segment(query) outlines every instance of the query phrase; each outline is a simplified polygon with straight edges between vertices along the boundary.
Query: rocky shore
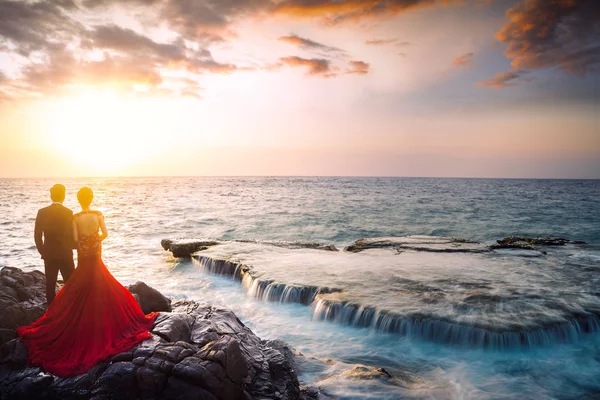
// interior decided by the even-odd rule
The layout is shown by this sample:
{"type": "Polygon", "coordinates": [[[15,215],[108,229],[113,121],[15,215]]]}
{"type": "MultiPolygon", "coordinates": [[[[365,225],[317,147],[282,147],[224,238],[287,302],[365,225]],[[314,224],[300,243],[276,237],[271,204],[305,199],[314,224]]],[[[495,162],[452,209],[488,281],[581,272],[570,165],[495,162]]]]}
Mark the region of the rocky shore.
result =
{"type": "Polygon", "coordinates": [[[173,303],[156,290],[140,282],[128,287],[145,312],[156,311],[161,312],[151,332],[153,336],[130,350],[98,364],[85,374],[68,378],[60,378],[47,373],[40,368],[27,365],[27,349],[17,337],[15,328],[32,322],[45,313],[45,275],[38,271],[24,272],[16,268],[6,267],[0,270],[0,399],[192,399],[300,399],[317,398],[317,391],[311,388],[301,388],[296,374],[293,353],[283,341],[263,341],[241,322],[232,311],[190,301],[177,301],[173,303]]]}

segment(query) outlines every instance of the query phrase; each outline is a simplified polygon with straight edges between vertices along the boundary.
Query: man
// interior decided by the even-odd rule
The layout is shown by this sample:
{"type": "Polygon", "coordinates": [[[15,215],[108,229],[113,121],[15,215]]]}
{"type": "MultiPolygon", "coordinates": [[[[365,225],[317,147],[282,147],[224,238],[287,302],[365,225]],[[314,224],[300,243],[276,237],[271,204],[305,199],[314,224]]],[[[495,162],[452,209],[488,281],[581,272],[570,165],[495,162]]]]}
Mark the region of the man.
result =
{"type": "Polygon", "coordinates": [[[65,186],[56,183],[50,190],[50,196],[53,202],[51,205],[41,209],[38,212],[35,223],[34,235],[36,247],[41,256],[44,261],[46,280],[46,289],[47,305],[49,306],[54,299],[56,294],[56,283],[59,269],[65,283],[74,271],[73,250],[74,245],[72,224],[73,218],[73,211],[61,205],[65,198],[66,191],[65,186]]]}

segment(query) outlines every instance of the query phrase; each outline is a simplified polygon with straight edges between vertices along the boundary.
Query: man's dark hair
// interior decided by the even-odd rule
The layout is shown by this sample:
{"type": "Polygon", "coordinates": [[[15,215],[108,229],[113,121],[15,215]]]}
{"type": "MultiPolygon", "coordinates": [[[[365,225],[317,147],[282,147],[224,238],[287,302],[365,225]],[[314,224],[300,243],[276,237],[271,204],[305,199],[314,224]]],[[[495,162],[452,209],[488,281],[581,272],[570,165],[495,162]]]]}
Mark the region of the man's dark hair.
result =
{"type": "Polygon", "coordinates": [[[60,184],[54,184],[50,190],[50,196],[52,201],[55,202],[63,202],[65,198],[66,193],[66,189],[64,185],[60,184]]]}

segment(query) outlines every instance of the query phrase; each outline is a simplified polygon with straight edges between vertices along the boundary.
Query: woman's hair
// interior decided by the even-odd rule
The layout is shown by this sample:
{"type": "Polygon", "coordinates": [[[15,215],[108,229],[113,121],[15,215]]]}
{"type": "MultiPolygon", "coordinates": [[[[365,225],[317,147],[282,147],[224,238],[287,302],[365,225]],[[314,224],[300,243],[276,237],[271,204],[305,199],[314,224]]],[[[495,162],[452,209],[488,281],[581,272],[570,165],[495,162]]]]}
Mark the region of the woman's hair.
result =
{"type": "Polygon", "coordinates": [[[77,194],[77,198],[79,202],[82,207],[88,207],[92,203],[93,197],[93,190],[88,187],[84,187],[79,190],[77,194]]]}

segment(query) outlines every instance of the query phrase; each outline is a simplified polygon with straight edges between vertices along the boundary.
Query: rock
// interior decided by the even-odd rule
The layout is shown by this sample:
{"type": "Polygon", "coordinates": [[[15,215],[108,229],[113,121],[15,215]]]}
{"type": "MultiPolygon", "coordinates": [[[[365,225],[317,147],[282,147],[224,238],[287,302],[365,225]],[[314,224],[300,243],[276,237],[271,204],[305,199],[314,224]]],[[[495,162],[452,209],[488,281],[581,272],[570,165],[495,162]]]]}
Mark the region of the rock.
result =
{"type": "Polygon", "coordinates": [[[0,345],[16,337],[15,329],[20,326],[30,324],[44,314],[46,308],[45,285],[45,275],[38,271],[24,272],[17,268],[5,267],[0,270],[0,345]]]}
{"type": "Polygon", "coordinates": [[[321,396],[318,389],[314,387],[310,386],[301,386],[300,388],[301,394],[301,398],[307,400],[319,400],[321,396]]]}
{"type": "Polygon", "coordinates": [[[390,248],[396,250],[399,254],[403,250],[434,252],[453,253],[457,252],[464,253],[481,253],[489,251],[489,247],[481,243],[460,238],[433,236],[410,235],[403,237],[393,237],[363,238],[358,240],[354,243],[344,249],[347,252],[353,252],[355,253],[370,249],[390,248]]]}
{"type": "Polygon", "coordinates": [[[350,370],[345,371],[340,375],[350,377],[354,379],[369,380],[380,380],[384,381],[389,384],[406,387],[408,382],[397,378],[391,375],[388,371],[383,368],[376,368],[378,367],[359,365],[350,370]]]}
{"type": "Polygon", "coordinates": [[[163,239],[161,241],[161,245],[165,251],[171,251],[173,257],[180,258],[190,258],[192,254],[198,251],[204,250],[209,247],[219,244],[219,242],[210,240],[200,240],[196,241],[192,240],[179,240],[163,239]]]}
{"type": "Polygon", "coordinates": [[[157,319],[153,332],[169,342],[186,341],[190,341],[191,333],[191,328],[195,321],[194,316],[184,313],[171,313],[167,314],[161,314],[157,319]]]}
{"type": "Polygon", "coordinates": [[[263,241],[239,239],[237,240],[219,240],[203,239],[199,240],[189,239],[162,239],[161,244],[164,250],[172,252],[173,257],[180,258],[190,258],[194,253],[208,249],[210,247],[221,244],[233,242],[246,243],[257,243],[291,249],[314,249],[328,251],[339,251],[335,245],[310,242],[297,242],[275,241],[263,241]]]}
{"type": "MultiPolygon", "coordinates": [[[[316,390],[306,389],[301,393],[294,365],[292,351],[283,341],[263,341],[241,322],[232,311],[200,304],[192,301],[168,302],[173,312],[161,312],[151,332],[153,337],[110,359],[99,363],[85,374],[67,378],[60,378],[44,372],[41,368],[27,366],[27,348],[19,339],[12,336],[13,328],[7,328],[4,324],[21,321],[32,322],[33,314],[24,317],[17,314],[28,310],[23,304],[42,304],[45,297],[43,275],[38,272],[26,273],[14,268],[0,270],[0,276],[9,278],[0,281],[0,288],[11,288],[26,300],[20,301],[10,296],[0,294],[0,300],[10,297],[11,318],[0,320],[0,337],[6,333],[6,342],[0,346],[0,399],[58,399],[62,400],[81,399],[160,399],[164,398],[232,400],[239,399],[310,399],[316,390]],[[31,286],[20,285],[30,280],[21,274],[31,274],[31,286]]],[[[149,297],[154,307],[163,307],[166,303],[160,293],[140,282],[133,285],[141,305],[149,297]]],[[[7,289],[1,293],[12,293],[7,289]]]]}
{"type": "Polygon", "coordinates": [[[4,329],[0,328],[0,345],[1,345],[17,337],[16,331],[13,329],[4,329]]]}
{"type": "Polygon", "coordinates": [[[153,311],[160,312],[167,312],[171,311],[171,300],[162,295],[159,291],[147,285],[143,282],[138,281],[132,285],[129,285],[127,288],[132,294],[137,295],[136,299],[140,305],[144,313],[147,314],[153,311]]]}
{"type": "Polygon", "coordinates": [[[540,237],[509,236],[502,239],[497,240],[497,244],[491,245],[490,249],[508,249],[512,248],[530,250],[539,250],[534,246],[563,246],[568,243],[573,244],[586,244],[582,241],[573,241],[568,239],[557,237],[548,237],[546,238],[540,237]]]}

